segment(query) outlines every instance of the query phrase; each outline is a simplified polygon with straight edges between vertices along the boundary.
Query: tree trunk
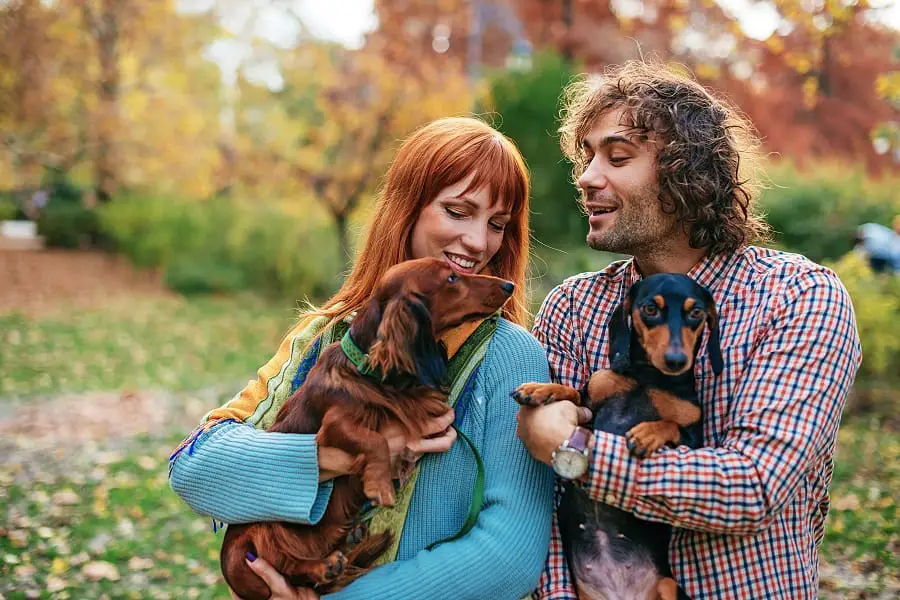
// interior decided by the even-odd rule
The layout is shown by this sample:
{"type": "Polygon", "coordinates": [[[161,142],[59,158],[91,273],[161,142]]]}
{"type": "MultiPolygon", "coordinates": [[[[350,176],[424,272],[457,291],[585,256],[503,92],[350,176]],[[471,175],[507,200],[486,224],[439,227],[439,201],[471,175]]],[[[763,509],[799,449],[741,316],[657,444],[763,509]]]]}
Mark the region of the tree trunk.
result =
{"type": "Polygon", "coordinates": [[[118,124],[118,103],[120,87],[120,75],[118,61],[118,47],[123,0],[103,0],[101,14],[92,13],[88,1],[83,4],[85,23],[97,45],[100,73],[98,92],[99,115],[95,121],[96,151],[94,159],[94,170],[97,199],[101,202],[109,202],[115,190],[115,168],[114,163],[113,140],[118,124]]]}
{"type": "Polygon", "coordinates": [[[348,268],[352,266],[352,261],[351,250],[349,241],[348,220],[346,213],[334,214],[335,223],[337,230],[340,254],[344,263],[348,268]]]}

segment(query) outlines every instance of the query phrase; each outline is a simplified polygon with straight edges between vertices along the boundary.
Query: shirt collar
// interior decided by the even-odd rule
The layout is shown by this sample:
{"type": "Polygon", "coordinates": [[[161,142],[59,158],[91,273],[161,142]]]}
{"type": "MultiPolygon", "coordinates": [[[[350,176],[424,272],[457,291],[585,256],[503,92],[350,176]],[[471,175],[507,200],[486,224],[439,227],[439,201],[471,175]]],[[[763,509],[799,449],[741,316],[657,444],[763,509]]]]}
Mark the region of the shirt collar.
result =
{"type": "MultiPolygon", "coordinates": [[[[721,282],[722,278],[737,252],[721,253],[711,257],[707,255],[690,268],[686,275],[711,291],[717,288],[721,282]]],[[[624,275],[624,283],[626,289],[630,288],[634,283],[643,278],[636,265],[633,257],[628,260],[624,275]]]]}

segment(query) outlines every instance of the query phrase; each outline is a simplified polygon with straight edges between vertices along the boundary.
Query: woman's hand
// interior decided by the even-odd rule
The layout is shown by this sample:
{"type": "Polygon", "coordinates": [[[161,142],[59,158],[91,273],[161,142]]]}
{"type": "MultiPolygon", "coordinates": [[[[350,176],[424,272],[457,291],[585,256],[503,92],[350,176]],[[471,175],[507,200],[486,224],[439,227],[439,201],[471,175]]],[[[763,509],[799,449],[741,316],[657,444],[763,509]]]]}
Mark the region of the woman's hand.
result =
{"type": "MultiPolygon", "coordinates": [[[[408,440],[399,427],[390,425],[381,432],[388,442],[394,475],[401,475],[424,454],[446,452],[452,447],[457,438],[456,431],[451,426],[456,416],[452,409],[444,415],[428,422],[421,438],[408,440]]],[[[320,471],[319,481],[325,481],[349,473],[354,460],[353,456],[337,448],[321,446],[318,449],[318,459],[320,471]]]]}
{"type": "MultiPolygon", "coordinates": [[[[270,600],[319,600],[319,594],[312,590],[307,588],[293,588],[287,581],[278,571],[262,558],[257,558],[252,562],[246,561],[249,566],[268,586],[271,592],[270,600]]],[[[230,590],[232,600],[243,600],[234,591],[230,590]]]]}

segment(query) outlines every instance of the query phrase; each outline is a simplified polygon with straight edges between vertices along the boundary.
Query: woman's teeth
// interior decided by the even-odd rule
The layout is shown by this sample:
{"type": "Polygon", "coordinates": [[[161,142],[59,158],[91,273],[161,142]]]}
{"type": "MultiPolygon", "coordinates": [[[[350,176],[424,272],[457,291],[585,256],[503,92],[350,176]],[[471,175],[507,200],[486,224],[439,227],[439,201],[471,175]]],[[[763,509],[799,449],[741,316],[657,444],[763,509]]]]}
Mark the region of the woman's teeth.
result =
{"type": "Polygon", "coordinates": [[[470,269],[474,267],[476,263],[473,261],[450,255],[447,255],[448,259],[455,264],[465,269],[470,269]]]}

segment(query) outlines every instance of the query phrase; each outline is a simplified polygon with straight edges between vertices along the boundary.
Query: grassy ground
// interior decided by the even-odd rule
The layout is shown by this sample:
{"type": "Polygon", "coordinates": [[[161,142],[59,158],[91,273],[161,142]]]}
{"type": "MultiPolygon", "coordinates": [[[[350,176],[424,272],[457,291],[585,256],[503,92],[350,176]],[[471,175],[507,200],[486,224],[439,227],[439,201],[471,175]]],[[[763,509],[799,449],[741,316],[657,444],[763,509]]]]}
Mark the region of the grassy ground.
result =
{"type": "Polygon", "coordinates": [[[144,389],[148,387],[162,387],[173,390],[193,390],[215,384],[223,379],[234,380],[245,374],[250,374],[274,353],[281,338],[295,319],[296,313],[288,306],[273,307],[251,297],[237,299],[144,299],[115,303],[102,310],[60,311],[37,320],[16,314],[0,315],[0,398],[78,391],[144,389]]]}
{"type": "MultiPolygon", "coordinates": [[[[217,551],[222,534],[213,534],[211,521],[193,515],[167,487],[166,455],[196,419],[197,407],[178,412],[154,435],[112,437],[107,429],[97,440],[86,431],[75,447],[45,447],[46,437],[30,436],[27,424],[0,442],[5,459],[0,476],[0,499],[6,507],[0,534],[0,595],[7,598],[227,598],[218,570],[217,551]]],[[[0,314],[0,399],[6,416],[14,420],[29,403],[44,402],[56,413],[67,413],[66,405],[91,405],[92,393],[62,399],[64,391],[161,389],[168,407],[211,406],[225,397],[191,391],[214,385],[239,386],[273,351],[293,317],[290,309],[273,307],[251,299],[221,300],[158,300],[95,311],[86,310],[35,319],[0,314]]],[[[833,487],[833,504],[822,552],[822,596],[833,598],[894,598],[900,588],[900,530],[897,508],[900,497],[900,435],[859,420],[849,420],[842,429],[833,487]]],[[[122,419],[136,416],[123,409],[122,419]]]]}

